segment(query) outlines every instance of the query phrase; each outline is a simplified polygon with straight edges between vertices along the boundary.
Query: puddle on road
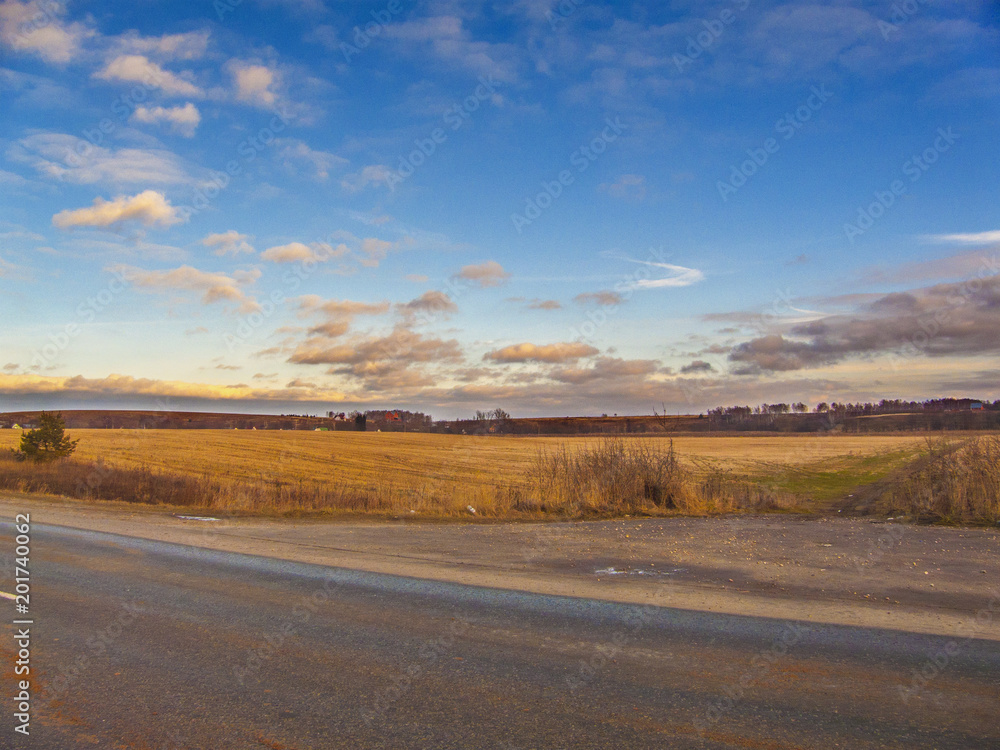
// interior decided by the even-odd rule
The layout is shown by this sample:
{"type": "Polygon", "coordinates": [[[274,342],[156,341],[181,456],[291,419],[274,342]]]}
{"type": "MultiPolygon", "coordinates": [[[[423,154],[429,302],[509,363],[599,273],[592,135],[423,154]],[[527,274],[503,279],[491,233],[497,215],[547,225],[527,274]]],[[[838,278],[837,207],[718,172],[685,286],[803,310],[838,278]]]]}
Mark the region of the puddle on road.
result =
{"type": "Polygon", "coordinates": [[[181,520],[202,521],[213,522],[217,522],[222,519],[211,517],[189,516],[181,515],[177,515],[174,517],[181,520]]]}
{"type": "Polygon", "coordinates": [[[687,571],[683,568],[676,568],[669,570],[643,569],[634,569],[620,570],[613,567],[596,570],[595,574],[599,576],[607,575],[611,576],[616,575],[634,575],[660,577],[669,576],[678,573],[687,571]]]}

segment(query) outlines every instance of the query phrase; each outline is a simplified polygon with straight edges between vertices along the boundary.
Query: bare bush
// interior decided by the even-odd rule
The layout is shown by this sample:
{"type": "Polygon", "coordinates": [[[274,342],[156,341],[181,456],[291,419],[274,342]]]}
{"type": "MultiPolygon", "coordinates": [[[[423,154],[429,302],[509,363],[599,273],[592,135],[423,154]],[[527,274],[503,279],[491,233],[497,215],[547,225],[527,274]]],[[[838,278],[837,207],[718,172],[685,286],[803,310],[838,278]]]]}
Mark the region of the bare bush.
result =
{"type": "Polygon", "coordinates": [[[659,443],[619,438],[609,438],[592,448],[573,453],[564,448],[557,452],[540,454],[533,469],[534,482],[527,505],[543,511],[558,509],[570,514],[599,515],[667,511],[695,514],[714,513],[749,509],[758,510],[788,508],[794,504],[790,497],[780,496],[765,487],[734,476],[718,473],[699,479],[683,466],[670,440],[666,448],[659,443]]]}
{"type": "Polygon", "coordinates": [[[1000,520],[1000,438],[990,436],[976,437],[956,448],[942,443],[928,442],[928,456],[915,467],[889,485],[878,503],[884,512],[909,514],[924,520],[966,523],[995,523],[1000,520]]]}

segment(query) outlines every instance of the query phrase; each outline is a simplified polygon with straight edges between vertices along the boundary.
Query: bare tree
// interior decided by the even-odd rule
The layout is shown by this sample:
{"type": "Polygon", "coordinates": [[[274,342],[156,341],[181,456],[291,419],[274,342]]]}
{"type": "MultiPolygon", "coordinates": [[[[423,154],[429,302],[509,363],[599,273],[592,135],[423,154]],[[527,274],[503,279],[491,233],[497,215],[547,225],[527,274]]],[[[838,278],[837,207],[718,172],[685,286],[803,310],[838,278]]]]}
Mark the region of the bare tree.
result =
{"type": "Polygon", "coordinates": [[[655,418],[663,431],[665,432],[669,431],[669,419],[667,410],[664,402],[661,402],[662,413],[657,411],[654,406],[653,413],[655,418]]]}

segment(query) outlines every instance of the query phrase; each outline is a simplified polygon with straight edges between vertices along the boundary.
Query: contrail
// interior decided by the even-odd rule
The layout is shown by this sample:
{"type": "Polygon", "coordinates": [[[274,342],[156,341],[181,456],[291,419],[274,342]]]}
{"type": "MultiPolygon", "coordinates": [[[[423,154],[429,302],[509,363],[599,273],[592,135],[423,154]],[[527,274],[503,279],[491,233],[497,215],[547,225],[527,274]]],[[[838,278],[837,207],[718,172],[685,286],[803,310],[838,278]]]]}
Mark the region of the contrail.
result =
{"type": "Polygon", "coordinates": [[[668,263],[637,260],[626,256],[621,256],[621,259],[634,263],[667,270],[670,275],[655,279],[639,279],[628,283],[626,289],[647,289],[689,286],[704,280],[705,276],[703,272],[696,269],[668,263]]]}

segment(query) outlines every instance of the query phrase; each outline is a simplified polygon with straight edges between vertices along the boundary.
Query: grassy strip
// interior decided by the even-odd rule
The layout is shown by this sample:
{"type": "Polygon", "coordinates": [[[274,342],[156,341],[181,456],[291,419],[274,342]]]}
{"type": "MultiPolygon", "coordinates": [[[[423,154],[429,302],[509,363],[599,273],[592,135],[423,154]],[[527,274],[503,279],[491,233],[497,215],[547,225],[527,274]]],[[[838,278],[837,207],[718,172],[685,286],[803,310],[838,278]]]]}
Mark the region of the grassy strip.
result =
{"type": "Polygon", "coordinates": [[[791,467],[774,467],[771,474],[764,481],[776,490],[821,503],[825,503],[842,498],[862,487],[876,483],[909,465],[922,454],[919,450],[904,449],[883,452],[875,455],[847,456],[821,461],[811,465],[791,467]]]}

